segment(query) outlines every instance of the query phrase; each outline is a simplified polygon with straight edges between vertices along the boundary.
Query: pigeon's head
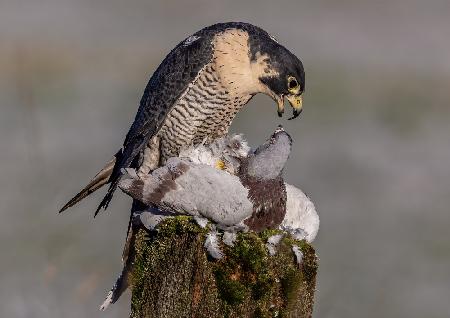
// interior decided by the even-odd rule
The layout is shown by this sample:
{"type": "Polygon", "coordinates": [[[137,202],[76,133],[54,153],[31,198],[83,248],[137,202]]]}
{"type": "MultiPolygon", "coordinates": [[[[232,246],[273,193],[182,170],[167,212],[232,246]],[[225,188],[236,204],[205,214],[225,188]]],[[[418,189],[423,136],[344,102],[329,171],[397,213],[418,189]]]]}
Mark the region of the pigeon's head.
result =
{"type": "Polygon", "coordinates": [[[291,151],[292,139],[282,126],[279,126],[267,141],[261,145],[248,157],[247,172],[250,176],[260,179],[274,179],[280,175],[287,161],[291,151]]]}

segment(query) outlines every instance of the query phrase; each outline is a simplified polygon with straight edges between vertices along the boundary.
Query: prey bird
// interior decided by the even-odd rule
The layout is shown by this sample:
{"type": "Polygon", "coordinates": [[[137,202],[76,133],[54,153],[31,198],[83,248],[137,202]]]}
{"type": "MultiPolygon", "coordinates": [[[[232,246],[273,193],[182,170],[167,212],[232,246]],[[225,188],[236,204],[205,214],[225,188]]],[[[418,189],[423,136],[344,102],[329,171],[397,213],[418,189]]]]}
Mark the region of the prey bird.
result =
{"type": "MultiPolygon", "coordinates": [[[[237,238],[237,233],[246,231],[260,232],[266,229],[279,229],[279,233],[268,238],[266,246],[270,255],[276,254],[281,240],[286,233],[299,240],[313,241],[319,229],[319,216],[312,201],[299,189],[284,182],[282,174],[291,151],[292,139],[282,127],[278,127],[268,140],[255,150],[251,150],[241,135],[225,136],[217,139],[207,145],[200,144],[183,150],[178,157],[170,157],[163,166],[144,176],[139,177],[134,169],[129,168],[124,171],[124,176],[119,183],[119,188],[134,199],[149,207],[143,211],[134,211],[132,217],[133,229],[143,228],[151,232],[157,232],[159,224],[166,219],[179,215],[192,216],[199,225],[208,228],[204,246],[212,258],[219,259],[224,256],[221,247],[221,243],[232,246],[237,238]]],[[[131,247],[130,254],[124,258],[124,266],[113,287],[108,294],[100,309],[105,310],[110,304],[115,303],[126,289],[130,287],[134,264],[135,255],[131,247]]],[[[294,243],[291,248],[299,264],[302,260],[302,253],[294,243]]]]}
{"type": "Polygon", "coordinates": [[[154,230],[164,218],[179,215],[191,215],[201,224],[203,218],[219,229],[228,232],[252,231],[259,232],[268,229],[280,229],[290,233],[298,239],[306,239],[309,243],[314,239],[318,231],[319,219],[314,205],[302,191],[291,185],[285,183],[282,174],[291,151],[292,140],[290,136],[282,127],[278,127],[268,140],[252,152],[241,135],[221,137],[207,146],[200,145],[191,147],[183,151],[179,157],[169,158],[165,165],[140,178],[133,169],[127,169],[126,174],[119,183],[119,188],[134,199],[147,205],[157,207],[157,210],[151,208],[146,211],[139,211],[134,216],[136,221],[149,230],[154,230]]]}
{"type": "Polygon", "coordinates": [[[226,134],[233,119],[239,110],[256,94],[263,93],[271,97],[277,104],[278,116],[283,114],[285,96],[293,108],[293,118],[297,117],[302,109],[302,94],[305,88],[305,75],[302,63],[299,59],[264,30],[248,23],[231,22],[216,24],[205,28],[193,34],[177,45],[165,58],[151,77],[146,87],[133,123],[127,134],[122,147],[96,176],[59,211],[64,211],[104,185],[109,184],[107,193],[96,210],[95,215],[103,208],[107,208],[122,176],[122,169],[135,168],[139,176],[146,175],[166,162],[168,158],[178,156],[181,149],[203,142],[208,143],[226,134]]]}

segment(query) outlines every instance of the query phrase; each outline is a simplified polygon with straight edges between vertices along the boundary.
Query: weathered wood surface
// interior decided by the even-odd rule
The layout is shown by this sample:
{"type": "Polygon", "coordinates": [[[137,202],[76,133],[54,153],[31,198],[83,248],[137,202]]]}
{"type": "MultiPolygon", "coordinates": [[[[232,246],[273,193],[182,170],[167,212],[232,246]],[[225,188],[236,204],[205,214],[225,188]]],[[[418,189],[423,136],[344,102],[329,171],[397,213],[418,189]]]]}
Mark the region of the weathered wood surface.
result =
{"type": "Polygon", "coordinates": [[[143,229],[136,236],[134,268],[132,275],[132,294],[131,317],[148,318],[178,318],[205,317],[209,318],[240,317],[312,317],[317,267],[317,259],[314,249],[304,241],[295,241],[289,238],[283,239],[275,256],[269,256],[265,244],[268,236],[272,235],[274,231],[267,231],[257,235],[253,233],[240,234],[234,247],[221,246],[226,255],[221,261],[209,260],[204,246],[206,230],[199,228],[189,217],[179,217],[163,222],[158,231],[148,236],[143,229]],[[292,249],[292,244],[298,245],[303,253],[303,261],[301,267],[297,264],[292,249]]]}

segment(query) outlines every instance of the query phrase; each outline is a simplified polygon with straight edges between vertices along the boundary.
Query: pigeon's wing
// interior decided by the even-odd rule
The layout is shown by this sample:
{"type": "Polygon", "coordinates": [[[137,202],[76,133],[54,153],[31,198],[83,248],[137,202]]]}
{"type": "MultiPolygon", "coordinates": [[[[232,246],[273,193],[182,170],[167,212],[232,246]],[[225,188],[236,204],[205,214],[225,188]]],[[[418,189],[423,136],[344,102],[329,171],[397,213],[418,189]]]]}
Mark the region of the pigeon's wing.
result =
{"type": "Polygon", "coordinates": [[[204,217],[223,227],[230,227],[239,224],[252,215],[253,205],[248,198],[248,191],[242,184],[239,178],[228,173],[207,165],[196,164],[177,158],[171,158],[164,167],[158,168],[151,174],[141,179],[135,178],[123,178],[119,184],[119,188],[134,198],[146,204],[154,204],[162,208],[183,214],[204,217]]]}
{"type": "Polygon", "coordinates": [[[121,173],[121,169],[131,167],[140,153],[148,142],[159,130],[162,126],[167,115],[177,101],[195,80],[203,67],[211,61],[213,54],[212,34],[201,32],[191,36],[179,44],[169,53],[149,80],[142,97],[138,111],[125,139],[122,150],[116,156],[116,160],[112,174],[109,179],[110,185],[108,192],[97,209],[96,215],[101,208],[107,207],[117,186],[121,173]]]}

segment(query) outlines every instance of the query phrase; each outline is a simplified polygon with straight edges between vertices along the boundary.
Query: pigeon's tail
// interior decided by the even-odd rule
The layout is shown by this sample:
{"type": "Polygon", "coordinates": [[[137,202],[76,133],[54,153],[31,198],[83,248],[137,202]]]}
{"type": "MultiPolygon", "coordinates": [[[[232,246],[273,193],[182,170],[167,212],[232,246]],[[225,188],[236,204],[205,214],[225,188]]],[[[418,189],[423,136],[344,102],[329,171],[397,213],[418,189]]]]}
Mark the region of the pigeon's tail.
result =
{"type": "MultiPolygon", "coordinates": [[[[80,201],[106,184],[112,182],[111,178],[117,158],[117,157],[120,152],[114,156],[101,170],[84,188],[69,201],[61,208],[60,213],[71,207],[76,204],[80,201]]],[[[109,190],[107,196],[108,198],[108,203],[112,196],[112,195],[110,186],[110,192],[109,190]]],[[[103,206],[106,206],[102,200],[102,203],[98,210],[103,206]]],[[[115,190],[116,185],[113,189],[115,190]]]]}
{"type": "Polygon", "coordinates": [[[124,265],[122,271],[111,290],[109,291],[105,300],[100,307],[100,310],[105,311],[110,304],[114,304],[126,290],[130,286],[131,278],[131,273],[132,273],[135,260],[135,246],[134,246],[136,238],[135,232],[132,227],[128,232],[123,254],[122,260],[124,265]]]}
{"type": "Polygon", "coordinates": [[[130,270],[126,265],[123,269],[122,273],[120,275],[117,279],[112,289],[109,291],[105,300],[100,307],[102,311],[106,310],[110,304],[114,304],[128,287],[129,285],[129,278],[130,270]]]}

